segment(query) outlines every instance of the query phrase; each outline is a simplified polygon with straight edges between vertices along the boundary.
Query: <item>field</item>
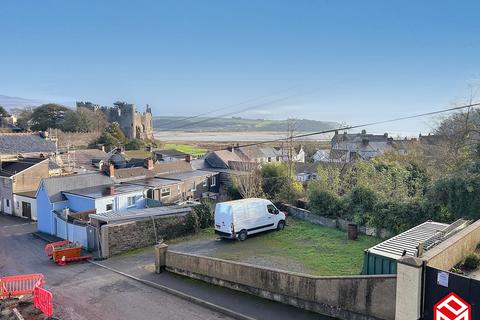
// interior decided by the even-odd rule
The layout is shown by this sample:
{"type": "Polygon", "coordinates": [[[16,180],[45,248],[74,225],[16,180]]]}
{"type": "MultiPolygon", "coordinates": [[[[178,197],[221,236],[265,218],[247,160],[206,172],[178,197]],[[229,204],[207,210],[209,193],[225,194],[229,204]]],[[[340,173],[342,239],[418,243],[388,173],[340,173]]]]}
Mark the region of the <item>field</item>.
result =
{"type": "Polygon", "coordinates": [[[163,148],[166,149],[171,149],[186,153],[195,156],[200,156],[204,155],[207,151],[207,150],[202,148],[190,145],[182,144],[169,143],[165,144],[163,148]]]}
{"type": "Polygon", "coordinates": [[[348,241],[346,233],[339,230],[316,225],[297,219],[289,218],[287,227],[282,231],[274,231],[251,236],[245,242],[222,240],[211,240],[215,238],[212,228],[197,235],[185,238],[180,242],[175,240],[170,249],[210,256],[218,258],[254,264],[296,272],[327,276],[340,275],[355,275],[361,272],[363,261],[363,250],[382,241],[378,238],[361,235],[356,241],[348,241]]]}

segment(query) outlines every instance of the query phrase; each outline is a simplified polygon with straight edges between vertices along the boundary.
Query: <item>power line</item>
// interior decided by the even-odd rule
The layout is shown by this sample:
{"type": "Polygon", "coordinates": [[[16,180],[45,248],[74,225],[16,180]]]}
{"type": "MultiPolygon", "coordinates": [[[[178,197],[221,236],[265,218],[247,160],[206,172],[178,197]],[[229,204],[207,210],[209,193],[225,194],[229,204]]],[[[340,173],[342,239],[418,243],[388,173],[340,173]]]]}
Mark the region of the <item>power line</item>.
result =
{"type": "Polygon", "coordinates": [[[155,130],[161,132],[184,128],[189,126],[196,125],[202,123],[211,121],[217,119],[223,118],[229,116],[235,115],[247,111],[261,107],[263,107],[274,104],[280,102],[288,100],[295,97],[304,95],[311,94],[319,90],[321,88],[317,88],[301,93],[303,92],[293,94],[280,98],[259,104],[254,105],[246,107],[236,111],[223,114],[213,117],[204,119],[191,123],[186,123],[186,124],[171,128],[160,130],[155,130]]]}
{"type": "MultiPolygon", "coordinates": [[[[242,105],[255,101],[259,100],[281,93],[290,91],[298,87],[299,86],[294,86],[286,89],[278,90],[268,94],[261,96],[253,98],[248,99],[241,102],[228,105],[224,107],[217,108],[217,109],[201,113],[193,116],[185,117],[181,118],[181,119],[165,123],[164,126],[170,126],[175,123],[184,122],[189,120],[198,118],[224,110],[227,110],[233,107],[242,105]]],[[[172,130],[172,128],[168,128],[165,130],[172,130]]]]}

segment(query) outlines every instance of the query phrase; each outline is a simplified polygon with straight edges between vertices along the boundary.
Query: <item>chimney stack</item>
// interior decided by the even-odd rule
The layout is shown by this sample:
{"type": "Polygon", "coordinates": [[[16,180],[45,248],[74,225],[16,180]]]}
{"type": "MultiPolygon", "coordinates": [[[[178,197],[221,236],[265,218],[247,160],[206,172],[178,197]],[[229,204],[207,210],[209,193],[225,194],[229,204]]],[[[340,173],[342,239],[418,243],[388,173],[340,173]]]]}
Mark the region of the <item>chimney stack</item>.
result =
{"type": "Polygon", "coordinates": [[[114,176],[114,165],[112,164],[104,163],[102,169],[109,177],[113,178],[114,176]]]}
{"type": "Polygon", "coordinates": [[[191,155],[190,154],[186,154],[185,157],[185,161],[188,163],[192,162],[191,161],[191,155]]]}
{"type": "Polygon", "coordinates": [[[152,158],[148,158],[144,160],[144,164],[145,166],[148,170],[152,170],[154,167],[154,163],[152,158]]]}
{"type": "Polygon", "coordinates": [[[366,130],[362,130],[361,133],[363,135],[367,134],[366,133],[366,130]]]}

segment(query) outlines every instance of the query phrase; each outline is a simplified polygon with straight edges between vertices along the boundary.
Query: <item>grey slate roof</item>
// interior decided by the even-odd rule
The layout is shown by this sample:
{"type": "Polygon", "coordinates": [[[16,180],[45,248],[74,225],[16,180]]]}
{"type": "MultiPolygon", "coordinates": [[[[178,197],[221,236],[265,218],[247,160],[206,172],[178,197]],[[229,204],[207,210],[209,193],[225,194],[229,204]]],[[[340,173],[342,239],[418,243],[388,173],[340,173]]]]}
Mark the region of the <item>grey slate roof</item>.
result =
{"type": "Polygon", "coordinates": [[[48,160],[44,158],[26,158],[16,161],[12,161],[2,162],[0,168],[0,176],[6,177],[10,177],[23,171],[35,165],[44,161],[48,160]]]}
{"type": "Polygon", "coordinates": [[[239,162],[243,160],[237,155],[237,154],[227,150],[218,150],[220,151],[215,151],[211,152],[206,155],[205,160],[210,167],[215,168],[221,168],[228,169],[230,165],[228,165],[230,161],[234,161],[239,162]]]}
{"type": "Polygon", "coordinates": [[[15,154],[24,153],[39,152],[48,153],[56,151],[55,143],[51,141],[45,139],[41,137],[37,134],[15,133],[0,133],[0,154],[15,154]]]}
{"type": "Polygon", "coordinates": [[[62,191],[66,191],[78,189],[82,188],[93,187],[103,185],[114,184],[114,181],[109,177],[101,173],[87,173],[85,174],[79,174],[66,176],[52,177],[43,179],[42,182],[45,187],[51,202],[56,202],[64,200],[62,193],[62,191]]]}
{"type": "Polygon", "coordinates": [[[188,154],[186,153],[172,149],[164,149],[162,150],[157,150],[153,152],[157,155],[162,155],[171,157],[182,158],[183,158],[188,154]]]}

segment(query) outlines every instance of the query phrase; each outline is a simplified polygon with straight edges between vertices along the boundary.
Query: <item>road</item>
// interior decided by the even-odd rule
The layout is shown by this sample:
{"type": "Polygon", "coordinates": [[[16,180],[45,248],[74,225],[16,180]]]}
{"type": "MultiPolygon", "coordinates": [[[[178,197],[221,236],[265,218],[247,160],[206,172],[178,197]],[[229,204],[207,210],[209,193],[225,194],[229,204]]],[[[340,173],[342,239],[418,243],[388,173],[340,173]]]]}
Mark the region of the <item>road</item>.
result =
{"type": "Polygon", "coordinates": [[[35,224],[22,219],[0,215],[0,275],[9,275],[35,273],[43,273],[46,280],[45,287],[54,293],[54,315],[63,320],[83,320],[150,319],[162,319],[169,320],[192,319],[202,320],[211,319],[232,319],[228,317],[148,286],[89,263],[82,263],[72,264],[62,267],[57,266],[45,256],[43,249],[45,242],[30,235],[36,228],[35,224]]]}

